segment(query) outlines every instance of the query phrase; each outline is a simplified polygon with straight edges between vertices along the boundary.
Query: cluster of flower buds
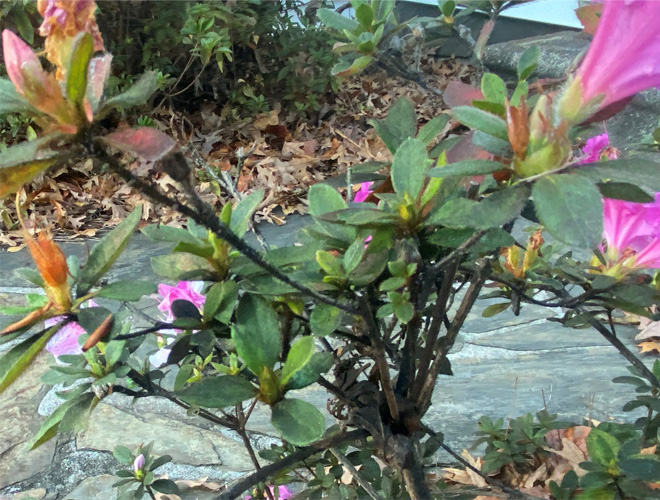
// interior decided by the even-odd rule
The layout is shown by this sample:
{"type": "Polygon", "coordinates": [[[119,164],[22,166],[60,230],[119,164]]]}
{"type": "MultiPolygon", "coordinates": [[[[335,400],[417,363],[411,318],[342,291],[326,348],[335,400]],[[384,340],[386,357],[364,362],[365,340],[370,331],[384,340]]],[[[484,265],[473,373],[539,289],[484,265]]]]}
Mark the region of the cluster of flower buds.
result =
{"type": "Polygon", "coordinates": [[[17,99],[27,100],[25,108],[42,130],[47,133],[75,134],[91,122],[99,104],[109,72],[111,55],[92,56],[96,52],[105,50],[94,16],[96,5],[93,0],[39,0],[38,5],[39,12],[45,17],[39,31],[45,37],[45,54],[49,62],[56,68],[55,72],[45,71],[36,53],[12,31],[4,30],[2,34],[4,61],[8,76],[16,89],[17,99]]]}

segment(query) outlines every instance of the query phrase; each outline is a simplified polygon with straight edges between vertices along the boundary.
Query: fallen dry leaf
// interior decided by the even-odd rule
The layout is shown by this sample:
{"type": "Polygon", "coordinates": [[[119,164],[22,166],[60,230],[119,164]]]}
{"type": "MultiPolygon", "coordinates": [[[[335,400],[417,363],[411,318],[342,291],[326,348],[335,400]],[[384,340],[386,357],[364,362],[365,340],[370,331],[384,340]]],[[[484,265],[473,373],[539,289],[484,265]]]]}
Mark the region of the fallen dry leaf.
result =
{"type": "Polygon", "coordinates": [[[657,351],[659,354],[660,352],[660,340],[656,342],[657,341],[654,341],[648,340],[637,345],[641,348],[641,353],[657,351]]]}

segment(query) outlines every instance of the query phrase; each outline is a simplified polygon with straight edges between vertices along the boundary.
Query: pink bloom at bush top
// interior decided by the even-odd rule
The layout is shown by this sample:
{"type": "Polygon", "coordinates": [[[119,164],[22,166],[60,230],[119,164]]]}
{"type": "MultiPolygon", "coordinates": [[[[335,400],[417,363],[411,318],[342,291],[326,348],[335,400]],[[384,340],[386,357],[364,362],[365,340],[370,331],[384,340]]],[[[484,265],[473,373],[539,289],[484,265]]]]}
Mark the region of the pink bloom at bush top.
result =
{"type": "MultiPolygon", "coordinates": [[[[80,335],[87,333],[78,323],[72,321],[67,324],[58,331],[48,342],[46,346],[46,350],[53,354],[56,358],[62,355],[74,355],[82,353],[82,346],[78,341],[80,335]]],[[[66,316],[58,316],[44,320],[44,327],[49,328],[63,321],[66,316]]],[[[86,307],[98,307],[98,304],[91,300],[89,300],[86,307]]]]}
{"type": "Polygon", "coordinates": [[[648,0],[605,0],[601,17],[595,34],[587,53],[576,74],[576,78],[581,88],[581,102],[584,104],[602,95],[604,99],[597,105],[600,109],[629,97],[648,88],[660,86],[660,30],[657,23],[660,18],[660,2],[648,0]]]}
{"type": "Polygon", "coordinates": [[[604,155],[607,159],[618,159],[618,151],[614,148],[610,147],[609,137],[607,133],[605,133],[588,139],[582,151],[583,155],[579,161],[580,165],[597,162],[598,163],[604,155]]]}
{"type": "MultiPolygon", "coordinates": [[[[278,486],[278,500],[288,500],[293,498],[293,495],[286,486],[278,486]]],[[[275,494],[274,487],[270,486],[269,488],[274,497],[275,494]]],[[[253,499],[253,496],[247,495],[243,500],[248,500],[253,499]]],[[[266,498],[266,496],[263,497],[266,498]]]]}
{"type": "Polygon", "coordinates": [[[365,201],[373,191],[370,189],[374,182],[362,182],[359,190],[355,194],[353,201],[357,203],[361,203],[365,201]]]}
{"type": "MultiPolygon", "coordinates": [[[[174,320],[174,316],[172,312],[172,303],[176,300],[186,300],[193,303],[198,309],[202,308],[205,302],[205,296],[200,293],[204,285],[204,281],[180,281],[174,286],[163,284],[158,284],[158,293],[161,298],[158,309],[165,314],[166,321],[170,322],[174,320]]],[[[175,340],[170,336],[165,340],[159,336],[159,345],[161,348],[154,354],[149,357],[151,364],[157,368],[163,366],[167,361],[171,350],[166,347],[175,340]]],[[[181,331],[172,329],[160,331],[161,334],[176,335],[181,331]]]]}
{"type": "Polygon", "coordinates": [[[656,193],[654,203],[636,203],[619,200],[604,199],[604,239],[607,246],[602,249],[610,267],[618,266],[624,270],[634,268],[660,269],[660,193],[656,193]]]}

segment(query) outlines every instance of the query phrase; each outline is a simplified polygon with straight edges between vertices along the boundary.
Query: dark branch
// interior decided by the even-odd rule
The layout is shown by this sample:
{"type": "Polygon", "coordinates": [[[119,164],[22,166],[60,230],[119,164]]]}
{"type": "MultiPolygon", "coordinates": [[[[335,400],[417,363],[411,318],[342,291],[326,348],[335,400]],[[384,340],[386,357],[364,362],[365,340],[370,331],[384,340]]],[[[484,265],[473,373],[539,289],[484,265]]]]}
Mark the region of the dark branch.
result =
{"type": "Polygon", "coordinates": [[[368,433],[364,430],[356,430],[345,433],[337,434],[328,438],[319,441],[306,447],[301,448],[277,462],[263,467],[259,470],[235,483],[231,488],[214,500],[233,500],[257,484],[285,469],[291,467],[304,460],[316,454],[324,451],[330,448],[338,447],[347,442],[367,437],[368,433]]]}
{"type": "Polygon", "coordinates": [[[205,203],[195,210],[160,192],[155,187],[139,178],[119,164],[113,157],[100,148],[96,148],[95,153],[98,159],[108,164],[111,169],[120,176],[130,185],[135,187],[151,199],[166,206],[170,207],[201,225],[212,231],[220,238],[226,241],[246,257],[277,279],[297,290],[321,302],[335,307],[346,312],[353,314],[357,313],[356,309],[298,283],[273,265],[266,261],[261,254],[222,223],[209,205],[205,203]]]}

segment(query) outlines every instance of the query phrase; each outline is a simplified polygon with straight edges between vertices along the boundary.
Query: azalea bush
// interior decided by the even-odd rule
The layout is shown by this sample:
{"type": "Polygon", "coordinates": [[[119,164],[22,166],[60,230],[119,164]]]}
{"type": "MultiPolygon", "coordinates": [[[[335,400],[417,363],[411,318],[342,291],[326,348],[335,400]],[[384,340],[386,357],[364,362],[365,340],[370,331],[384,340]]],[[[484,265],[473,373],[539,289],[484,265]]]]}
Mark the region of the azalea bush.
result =
{"type": "MultiPolygon", "coordinates": [[[[136,398],[164,398],[201,419],[239,434],[256,468],[222,492],[220,498],[289,496],[288,483],[307,482],[298,498],[395,498],[419,500],[442,496],[441,485],[426,477],[425,468],[440,447],[450,453],[488,486],[528,498],[512,486],[534,489],[543,478],[555,499],[659,498],[660,466],[658,451],[660,363],[651,369],[616,336],[615,318],[623,313],[658,320],[652,307],[660,298],[653,270],[660,268],[660,165],[645,159],[623,157],[600,135],[581,149],[575,146],[585,123],[613,115],[633,94],[660,83],[655,61],[659,35],[654,24],[660,5],[652,1],[605,2],[597,32],[581,66],[558,93],[537,93],[528,82],[536,62],[533,54],[524,55],[516,84],[510,88],[499,77],[485,73],[476,99],[452,109],[452,119],[473,130],[472,139],[487,156],[448,163],[449,142],[434,143],[451,117],[440,115],[419,128],[413,105],[404,99],[393,104],[387,117],[372,124],[392,154],[391,162],[366,164],[352,168],[341,191],[325,183],[311,186],[308,198],[311,221],[288,246],[273,249],[261,239],[253,246],[244,239],[264,193],[257,191],[226,204],[219,213],[199,198],[192,185],[190,168],[174,140],[151,126],[110,130],[103,118],[110,110],[143,104],[157,86],[156,74],[148,72],[124,93],[108,99],[105,93],[111,62],[96,24],[94,1],[40,1],[47,68],[32,48],[11,31],[3,32],[3,53],[9,79],[0,80],[2,110],[30,117],[38,128],[38,138],[7,149],[0,159],[0,196],[16,193],[20,211],[23,185],[53,166],[77,158],[91,158],[96,169],[112,171],[153,201],[175,209],[189,219],[185,228],[151,224],[140,229],[148,238],[171,245],[169,252],[151,257],[152,269],[163,277],[161,285],[139,278],[115,282],[106,276],[139,225],[142,213],[138,208],[94,246],[84,261],[63,254],[46,229],[33,235],[24,223],[26,243],[37,268],[17,271],[45,292],[29,296],[25,316],[1,332],[0,343],[15,342],[0,360],[0,391],[7,390],[45,347],[58,358],[43,380],[64,386],[62,402],[28,443],[32,449],[61,432],[80,431],[100,400],[118,392],[136,398]],[[501,423],[482,420],[481,431],[487,445],[483,470],[459,455],[425,421],[436,388],[453,382],[449,353],[478,297],[501,299],[482,313],[488,316],[534,304],[553,310],[566,328],[589,328],[612,344],[630,365],[631,376],[614,381],[633,384],[640,395],[627,408],[645,408],[644,416],[631,425],[600,424],[589,432],[584,460],[569,474],[562,442],[545,441],[556,419],[545,413],[516,420],[505,430],[501,423]],[[256,406],[266,408],[282,444],[256,454],[250,436],[250,419],[256,406]],[[176,196],[162,192],[158,185],[134,171],[132,158],[155,162],[182,188],[176,196]],[[297,392],[312,385],[327,391],[336,425],[326,428],[325,415],[297,392]],[[549,456],[548,475],[522,486],[511,479],[527,473],[549,456]],[[144,325],[131,318],[132,303],[143,300],[158,306],[144,325]],[[625,40],[634,40],[640,51],[623,54],[625,40]]],[[[176,492],[176,484],[159,477],[156,469],[170,457],[153,457],[148,445],[134,452],[118,446],[114,456],[127,466],[117,484],[121,499],[176,492]]]]}

